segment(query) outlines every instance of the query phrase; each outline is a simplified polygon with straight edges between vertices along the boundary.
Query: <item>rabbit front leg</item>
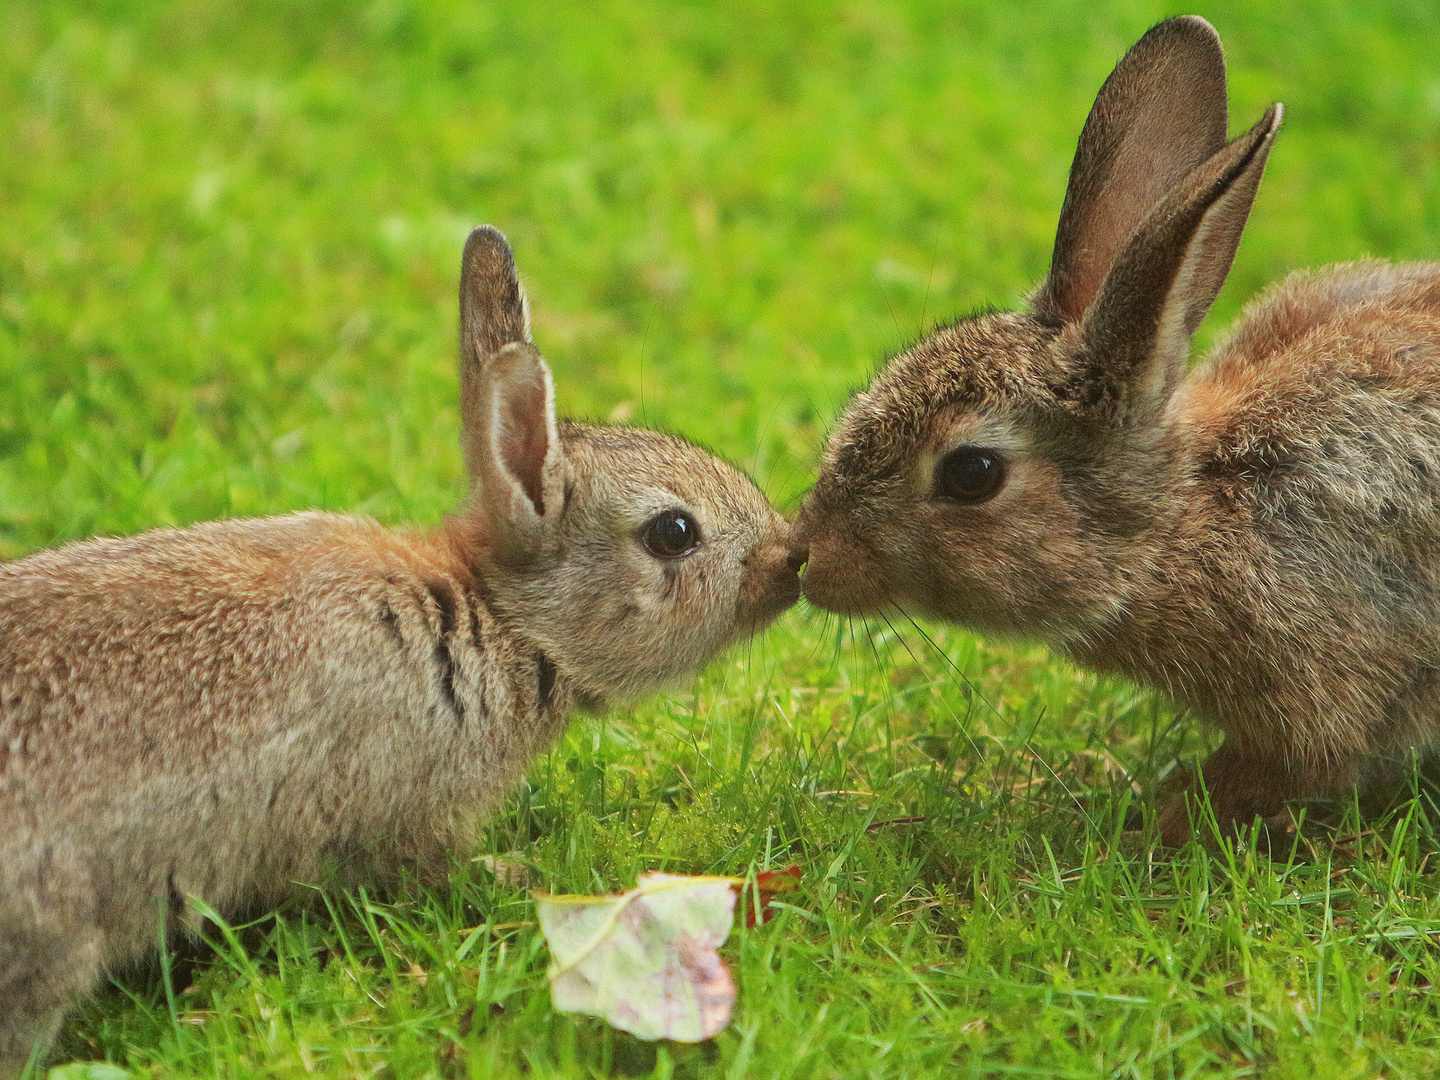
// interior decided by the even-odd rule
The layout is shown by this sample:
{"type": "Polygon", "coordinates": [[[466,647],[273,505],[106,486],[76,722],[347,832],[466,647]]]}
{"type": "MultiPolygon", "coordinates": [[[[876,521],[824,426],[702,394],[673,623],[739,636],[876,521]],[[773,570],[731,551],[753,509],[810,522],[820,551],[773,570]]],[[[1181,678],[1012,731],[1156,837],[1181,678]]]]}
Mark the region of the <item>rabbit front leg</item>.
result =
{"type": "Polygon", "coordinates": [[[41,1062],[70,1004],[93,989],[103,973],[103,933],[85,909],[93,905],[66,903],[76,898],[57,896],[53,890],[8,891],[0,901],[0,1080],[19,1078],[34,1053],[41,1062]]]}
{"type": "Polygon", "coordinates": [[[102,972],[97,959],[82,955],[88,950],[75,948],[74,942],[55,934],[45,941],[32,940],[24,943],[0,939],[0,949],[9,953],[0,980],[0,1001],[5,1006],[0,1012],[0,1080],[12,1080],[19,1077],[35,1051],[39,1050],[41,1061],[70,1004],[92,988],[102,972]]]}
{"type": "Polygon", "coordinates": [[[1205,829],[1198,814],[1205,797],[1224,837],[1235,837],[1257,818],[1267,822],[1285,813],[1287,801],[1323,793],[1347,783],[1353,770],[1343,765],[1298,765],[1286,762],[1282,751],[1258,751],[1242,746],[1231,736],[1207,760],[1185,790],[1171,798],[1160,811],[1159,828],[1162,844],[1177,849],[1193,837],[1195,828],[1205,829]]]}

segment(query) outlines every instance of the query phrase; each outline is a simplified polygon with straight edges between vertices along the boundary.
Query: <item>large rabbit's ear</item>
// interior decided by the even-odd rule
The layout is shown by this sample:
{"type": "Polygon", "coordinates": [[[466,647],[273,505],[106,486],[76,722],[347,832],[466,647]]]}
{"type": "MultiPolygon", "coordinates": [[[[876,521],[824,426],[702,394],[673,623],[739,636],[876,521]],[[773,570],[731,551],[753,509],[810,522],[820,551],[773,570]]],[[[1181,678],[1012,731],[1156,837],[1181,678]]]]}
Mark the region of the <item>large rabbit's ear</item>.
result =
{"type": "Polygon", "coordinates": [[[1078,323],[1098,293],[1102,282],[1145,216],[1195,169],[1225,147],[1227,123],[1226,77],[1222,50],[1216,32],[1203,18],[1188,16],[1169,19],[1154,26],[1126,53],[1100,90],[1080,137],[1059,222],[1050,274],[1033,300],[1037,314],[1066,323],[1078,323]]]}
{"type": "Polygon", "coordinates": [[[513,256],[501,232],[484,225],[471,232],[463,253],[460,293],[460,360],[462,447],[474,488],[474,508],[485,520],[498,554],[521,563],[537,554],[547,524],[557,518],[563,498],[563,456],[555,415],[553,383],[547,365],[530,342],[528,307],[514,268],[513,256]]]}
{"type": "Polygon", "coordinates": [[[1111,403],[1129,417],[1147,416],[1168,399],[1179,379],[1189,353],[1189,340],[1213,300],[1233,260],[1282,116],[1282,105],[1273,105],[1256,125],[1195,170],[1146,217],[1105,278],[1084,318],[1081,332],[1089,386],[1097,401],[1111,403]]]}

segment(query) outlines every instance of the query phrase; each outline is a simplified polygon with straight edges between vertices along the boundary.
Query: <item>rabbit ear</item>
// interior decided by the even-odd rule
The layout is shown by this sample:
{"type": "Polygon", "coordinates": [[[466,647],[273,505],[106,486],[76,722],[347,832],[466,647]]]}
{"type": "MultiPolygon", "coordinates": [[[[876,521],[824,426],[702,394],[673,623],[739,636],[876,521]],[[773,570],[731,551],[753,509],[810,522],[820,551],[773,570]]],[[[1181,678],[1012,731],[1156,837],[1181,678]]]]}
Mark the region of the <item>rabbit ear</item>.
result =
{"type": "Polygon", "coordinates": [[[1119,403],[1127,411],[1142,410],[1168,400],[1188,356],[1190,336],[1209,308],[1233,260],[1284,110],[1276,103],[1255,126],[1199,167],[1146,217],[1106,277],[1082,324],[1082,339],[1092,381],[1101,399],[1119,403]]]}
{"type": "Polygon", "coordinates": [[[1196,168],[1225,146],[1227,121],[1226,77],[1222,50],[1216,31],[1203,18],[1188,16],[1169,19],[1154,26],[1126,53],[1100,90],[1080,136],[1059,221],[1050,274],[1033,301],[1037,313],[1067,323],[1078,323],[1098,292],[1103,279],[1137,227],[1154,206],[1196,168]]]}
{"type": "Polygon", "coordinates": [[[478,445],[467,435],[479,422],[478,412],[484,409],[479,392],[480,376],[495,355],[508,343],[530,343],[528,305],[516,273],[512,253],[503,235],[495,228],[487,225],[475,228],[468,237],[463,251],[459,299],[460,317],[460,372],[462,440],[467,466],[472,478],[478,478],[477,463],[471,452],[478,445]]]}
{"type": "Polygon", "coordinates": [[[492,226],[483,225],[472,230],[464,246],[460,290],[460,326],[462,354],[467,365],[472,359],[480,364],[506,344],[531,341],[528,307],[524,293],[516,274],[512,252],[503,234],[492,226]]]}
{"type": "Polygon", "coordinates": [[[465,430],[466,452],[476,484],[475,507],[487,523],[490,538],[506,561],[524,563],[538,554],[545,534],[563,508],[563,456],[555,417],[553,383],[547,366],[533,345],[510,342],[491,357],[478,377],[473,425],[465,430]]]}

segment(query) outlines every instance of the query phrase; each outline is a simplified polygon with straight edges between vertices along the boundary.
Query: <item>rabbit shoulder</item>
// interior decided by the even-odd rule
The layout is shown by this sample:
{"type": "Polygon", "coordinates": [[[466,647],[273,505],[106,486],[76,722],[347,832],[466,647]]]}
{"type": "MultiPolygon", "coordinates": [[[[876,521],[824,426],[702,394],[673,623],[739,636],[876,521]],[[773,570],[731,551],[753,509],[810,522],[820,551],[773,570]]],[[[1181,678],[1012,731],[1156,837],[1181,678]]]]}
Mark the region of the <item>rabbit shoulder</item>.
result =
{"type": "Polygon", "coordinates": [[[1309,533],[1291,533],[1297,542],[1344,535],[1346,526],[1379,537],[1423,539],[1440,526],[1433,495],[1440,478],[1440,432],[1435,411],[1440,407],[1440,263],[1391,264],[1376,260],[1293,274],[1252,304],[1232,334],[1181,384],[1168,406],[1166,418],[1189,444],[1191,470],[1232,492],[1246,491],[1259,519],[1272,529],[1282,524],[1266,505],[1283,506],[1288,515],[1302,515],[1307,504],[1316,516],[1309,533]]]}

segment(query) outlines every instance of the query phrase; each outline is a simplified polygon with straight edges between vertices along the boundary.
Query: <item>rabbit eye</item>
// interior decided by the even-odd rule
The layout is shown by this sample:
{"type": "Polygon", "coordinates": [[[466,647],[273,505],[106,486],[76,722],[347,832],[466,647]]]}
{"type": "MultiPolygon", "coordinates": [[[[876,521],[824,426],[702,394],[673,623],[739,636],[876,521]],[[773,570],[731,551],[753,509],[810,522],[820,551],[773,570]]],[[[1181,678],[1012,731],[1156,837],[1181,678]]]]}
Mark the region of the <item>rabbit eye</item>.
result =
{"type": "Polygon", "coordinates": [[[962,503],[977,504],[994,497],[1005,484],[1006,470],[1003,458],[995,451],[979,447],[962,446],[950,452],[937,463],[934,474],[934,491],[937,496],[962,503]]]}
{"type": "Polygon", "coordinates": [[[656,515],[643,525],[638,535],[642,545],[652,556],[662,559],[672,559],[688,554],[699,545],[701,538],[698,524],[692,516],[680,510],[669,510],[656,515]]]}

